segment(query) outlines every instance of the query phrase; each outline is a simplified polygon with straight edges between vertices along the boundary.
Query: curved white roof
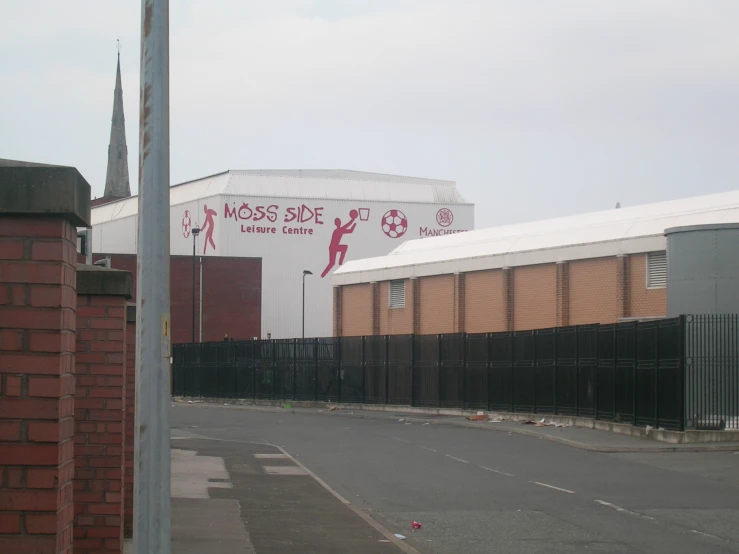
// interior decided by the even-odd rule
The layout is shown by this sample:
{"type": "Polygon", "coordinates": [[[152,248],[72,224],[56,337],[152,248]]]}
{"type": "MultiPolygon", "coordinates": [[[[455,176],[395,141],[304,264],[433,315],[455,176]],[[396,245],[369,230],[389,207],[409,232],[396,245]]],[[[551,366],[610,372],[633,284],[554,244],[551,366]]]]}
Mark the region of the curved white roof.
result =
{"type": "MultiPolygon", "coordinates": [[[[337,200],[360,200],[364,202],[389,202],[459,204],[467,204],[456,188],[455,182],[345,170],[233,170],[172,186],[170,190],[170,202],[172,206],[218,195],[261,197],[276,197],[337,200]]],[[[138,198],[135,196],[92,208],[92,224],[95,224],[137,214],[138,198]]]]}
{"type": "Polygon", "coordinates": [[[508,267],[663,250],[666,246],[665,229],[679,226],[718,223],[739,222],[739,191],[730,192],[520,224],[483,229],[452,235],[407,241],[387,256],[346,262],[334,275],[334,284],[338,285],[508,267]]]}

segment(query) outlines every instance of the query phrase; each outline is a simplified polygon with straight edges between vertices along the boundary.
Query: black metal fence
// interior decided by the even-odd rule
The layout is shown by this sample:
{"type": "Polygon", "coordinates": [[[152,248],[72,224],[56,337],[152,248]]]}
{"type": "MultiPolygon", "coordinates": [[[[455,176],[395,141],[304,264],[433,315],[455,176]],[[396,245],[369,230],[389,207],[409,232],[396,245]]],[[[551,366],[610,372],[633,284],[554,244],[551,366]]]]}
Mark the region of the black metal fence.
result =
{"type": "Polygon", "coordinates": [[[173,391],[176,396],[222,398],[303,400],[386,404],[570,415],[674,429],[726,422],[736,418],[739,401],[737,317],[685,316],[678,318],[604,325],[591,325],[506,333],[265,340],[176,345],[174,349],[173,391]],[[685,358],[686,343],[695,354],[685,358]]]}

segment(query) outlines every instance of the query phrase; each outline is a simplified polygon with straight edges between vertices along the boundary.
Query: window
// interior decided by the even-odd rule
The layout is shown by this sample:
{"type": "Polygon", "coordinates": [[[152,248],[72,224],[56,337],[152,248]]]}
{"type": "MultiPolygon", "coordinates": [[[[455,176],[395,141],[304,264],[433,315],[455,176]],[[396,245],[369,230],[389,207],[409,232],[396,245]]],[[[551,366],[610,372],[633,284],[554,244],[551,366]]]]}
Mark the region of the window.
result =
{"type": "Polygon", "coordinates": [[[389,308],[405,308],[405,281],[401,280],[396,281],[390,281],[390,291],[389,308]]]}
{"type": "Polygon", "coordinates": [[[667,258],[665,250],[660,252],[652,252],[647,254],[647,288],[664,288],[667,284],[667,258]]]}

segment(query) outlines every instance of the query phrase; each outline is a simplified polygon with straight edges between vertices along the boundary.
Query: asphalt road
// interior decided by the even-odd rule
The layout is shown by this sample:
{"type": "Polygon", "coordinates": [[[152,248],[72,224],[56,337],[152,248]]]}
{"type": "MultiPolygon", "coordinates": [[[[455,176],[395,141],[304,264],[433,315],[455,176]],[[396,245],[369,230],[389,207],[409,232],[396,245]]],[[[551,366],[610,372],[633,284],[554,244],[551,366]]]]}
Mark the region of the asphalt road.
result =
{"type": "Polygon", "coordinates": [[[612,553],[739,553],[739,455],[730,452],[605,454],[585,451],[528,436],[434,424],[424,425],[380,417],[360,418],[344,412],[275,412],[196,405],[176,405],[171,412],[173,428],[224,441],[257,441],[280,445],[350,502],[392,530],[406,534],[410,543],[424,553],[434,554],[607,552],[612,553]],[[423,530],[411,534],[410,524],[414,520],[423,523],[423,530]]]}

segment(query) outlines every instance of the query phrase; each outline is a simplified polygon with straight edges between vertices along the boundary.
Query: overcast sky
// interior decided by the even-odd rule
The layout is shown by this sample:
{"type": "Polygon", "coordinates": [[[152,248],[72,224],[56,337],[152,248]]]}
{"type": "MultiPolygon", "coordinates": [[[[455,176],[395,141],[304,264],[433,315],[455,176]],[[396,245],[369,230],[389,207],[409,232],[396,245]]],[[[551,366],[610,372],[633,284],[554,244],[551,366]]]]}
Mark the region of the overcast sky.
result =
{"type": "MultiPolygon", "coordinates": [[[[612,208],[618,200],[624,206],[739,188],[739,0],[171,0],[171,172],[173,184],[228,169],[253,168],[344,168],[455,180],[466,199],[475,203],[478,227],[612,208]]],[[[137,188],[140,2],[133,0],[0,0],[0,157],[76,166],[91,184],[94,196],[103,195],[115,73],[116,39],[120,39],[132,190],[137,188]]]]}

